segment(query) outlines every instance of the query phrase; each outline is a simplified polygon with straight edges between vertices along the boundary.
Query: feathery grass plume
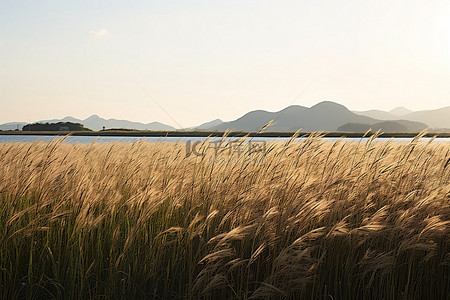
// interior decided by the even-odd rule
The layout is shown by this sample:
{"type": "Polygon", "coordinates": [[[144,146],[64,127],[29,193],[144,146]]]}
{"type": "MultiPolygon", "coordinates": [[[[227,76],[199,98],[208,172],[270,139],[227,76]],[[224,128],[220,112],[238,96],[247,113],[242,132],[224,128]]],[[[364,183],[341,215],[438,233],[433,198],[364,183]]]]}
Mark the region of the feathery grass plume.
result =
{"type": "Polygon", "coordinates": [[[263,126],[260,130],[258,130],[257,134],[261,133],[262,132],[268,128],[269,127],[275,124],[275,121],[273,120],[271,120],[263,126]]]}

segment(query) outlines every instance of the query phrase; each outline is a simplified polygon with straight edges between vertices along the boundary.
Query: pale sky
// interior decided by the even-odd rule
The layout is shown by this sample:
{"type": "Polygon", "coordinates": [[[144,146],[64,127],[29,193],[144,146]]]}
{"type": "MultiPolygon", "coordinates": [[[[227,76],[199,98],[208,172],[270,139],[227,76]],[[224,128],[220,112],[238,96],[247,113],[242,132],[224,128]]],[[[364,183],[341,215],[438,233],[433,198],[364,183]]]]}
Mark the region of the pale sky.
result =
{"type": "Polygon", "coordinates": [[[15,121],[34,121],[71,116],[82,119],[96,113],[102,117],[145,122],[159,121],[174,126],[178,126],[165,111],[184,128],[219,118],[225,121],[235,119],[253,109],[276,111],[292,104],[308,106],[327,100],[338,102],[353,110],[389,109],[402,105],[412,110],[433,109],[450,105],[450,0],[350,0],[270,1],[264,0],[212,1],[128,1],[0,0],[0,123],[15,121]]]}

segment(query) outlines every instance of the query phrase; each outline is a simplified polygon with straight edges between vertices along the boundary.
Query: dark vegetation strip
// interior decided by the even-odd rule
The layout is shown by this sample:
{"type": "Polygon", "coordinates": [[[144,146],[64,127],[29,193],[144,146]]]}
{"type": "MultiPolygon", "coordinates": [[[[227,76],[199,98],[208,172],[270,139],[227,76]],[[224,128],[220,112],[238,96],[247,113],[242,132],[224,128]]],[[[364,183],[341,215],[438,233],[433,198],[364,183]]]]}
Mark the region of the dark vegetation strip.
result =
{"type": "MultiPolygon", "coordinates": [[[[0,135],[37,135],[64,136],[68,134],[75,136],[113,136],[136,137],[218,137],[222,137],[227,132],[219,131],[147,131],[117,130],[108,130],[104,131],[71,131],[70,133],[58,131],[0,131],[0,135]]],[[[271,137],[275,138],[280,137],[284,137],[288,138],[293,136],[296,132],[261,132],[233,131],[226,134],[230,137],[241,137],[245,136],[254,137],[271,137]]],[[[348,137],[350,138],[369,137],[375,134],[375,132],[366,133],[362,132],[323,132],[323,137],[348,137]]],[[[415,132],[386,132],[378,135],[379,137],[392,138],[415,138],[419,133],[415,132]]],[[[450,138],[450,132],[429,132],[422,135],[425,137],[429,137],[450,138]]],[[[300,137],[309,137],[313,132],[300,132],[300,137]]]]}

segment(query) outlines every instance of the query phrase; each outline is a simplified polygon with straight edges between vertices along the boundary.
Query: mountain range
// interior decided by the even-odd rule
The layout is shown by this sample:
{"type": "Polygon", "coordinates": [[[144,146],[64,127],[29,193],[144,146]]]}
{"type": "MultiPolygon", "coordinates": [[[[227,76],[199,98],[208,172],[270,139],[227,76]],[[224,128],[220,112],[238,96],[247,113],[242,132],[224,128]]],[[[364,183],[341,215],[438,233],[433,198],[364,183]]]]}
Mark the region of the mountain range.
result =
{"type": "Polygon", "coordinates": [[[377,128],[387,132],[415,132],[420,131],[428,127],[428,124],[406,120],[400,120],[389,122],[383,122],[379,119],[368,116],[357,114],[348,110],[344,105],[329,101],[323,101],[309,108],[307,107],[294,105],[277,112],[270,112],[259,110],[250,112],[234,121],[223,123],[210,129],[214,130],[223,131],[228,129],[250,131],[257,131],[270,121],[274,120],[275,124],[269,127],[268,131],[296,131],[300,129],[304,131],[335,131],[339,130],[346,131],[360,131],[354,129],[365,128],[365,130],[377,128]]]}
{"type": "Polygon", "coordinates": [[[346,123],[352,122],[357,123],[375,123],[378,121],[369,117],[354,114],[344,106],[333,102],[326,101],[317,104],[310,108],[302,106],[294,105],[277,112],[271,112],[260,110],[250,112],[234,121],[223,123],[210,129],[221,131],[229,129],[249,131],[258,131],[271,120],[275,121],[274,125],[270,126],[269,131],[296,131],[299,129],[306,131],[316,131],[320,130],[327,131],[334,131],[340,126],[346,123]]]}
{"type": "MultiPolygon", "coordinates": [[[[102,118],[97,115],[93,115],[83,120],[79,119],[69,116],[62,119],[42,120],[37,123],[51,123],[64,122],[79,123],[83,125],[87,128],[97,131],[102,130],[104,126],[107,129],[117,129],[121,128],[128,129],[147,130],[164,131],[168,131],[177,130],[173,127],[159,122],[144,123],[128,121],[129,120],[107,119],[102,118]]],[[[0,125],[0,130],[11,130],[20,129],[28,123],[18,122],[13,122],[0,125]]]]}
{"type": "Polygon", "coordinates": [[[432,128],[450,128],[450,106],[442,108],[433,110],[429,110],[417,111],[414,112],[402,107],[395,108],[394,110],[388,111],[375,110],[363,111],[354,111],[354,113],[358,114],[381,120],[395,120],[400,119],[418,122],[422,122],[428,124],[432,128]]]}
{"type": "MultiPolygon", "coordinates": [[[[267,129],[267,131],[296,131],[300,128],[304,131],[365,131],[369,129],[376,130],[380,129],[386,132],[416,132],[428,128],[434,128],[441,131],[450,131],[450,106],[439,109],[419,111],[414,112],[402,107],[396,108],[390,111],[373,110],[365,111],[351,111],[341,104],[329,101],[323,101],[311,107],[293,105],[276,112],[272,112],[261,110],[252,111],[235,120],[224,122],[218,119],[184,130],[206,130],[219,131],[230,130],[257,131],[270,121],[274,119],[274,124],[267,129]]],[[[95,131],[105,129],[117,129],[121,128],[128,129],[164,131],[176,130],[174,127],[157,122],[145,123],[114,119],[106,119],[93,115],[83,120],[68,116],[62,119],[44,120],[38,122],[43,123],[69,122],[82,124],[86,127],[95,131]]],[[[11,122],[0,125],[0,130],[20,130],[27,122],[11,122]]]]}

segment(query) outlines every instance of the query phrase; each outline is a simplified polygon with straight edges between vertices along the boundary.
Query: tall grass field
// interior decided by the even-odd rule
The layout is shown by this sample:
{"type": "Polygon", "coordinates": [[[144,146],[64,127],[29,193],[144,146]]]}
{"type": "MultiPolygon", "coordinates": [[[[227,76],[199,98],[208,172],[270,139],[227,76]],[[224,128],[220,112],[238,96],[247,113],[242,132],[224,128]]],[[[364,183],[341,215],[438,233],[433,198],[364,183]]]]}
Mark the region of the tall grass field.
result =
{"type": "Polygon", "coordinates": [[[154,143],[139,141],[132,143],[74,144],[62,142],[0,143],[0,299],[336,299],[450,299],[450,142],[421,141],[419,136],[411,142],[379,141],[375,138],[360,142],[341,140],[331,142],[314,135],[302,141],[270,142],[256,151],[245,141],[228,149],[225,141],[220,151],[213,149],[207,141],[197,146],[195,154],[188,155],[186,143],[154,143]]]}

